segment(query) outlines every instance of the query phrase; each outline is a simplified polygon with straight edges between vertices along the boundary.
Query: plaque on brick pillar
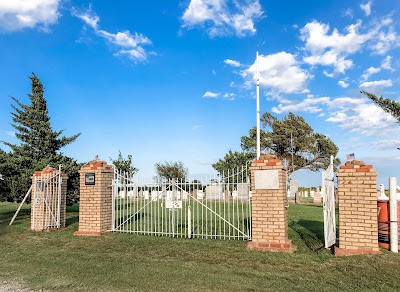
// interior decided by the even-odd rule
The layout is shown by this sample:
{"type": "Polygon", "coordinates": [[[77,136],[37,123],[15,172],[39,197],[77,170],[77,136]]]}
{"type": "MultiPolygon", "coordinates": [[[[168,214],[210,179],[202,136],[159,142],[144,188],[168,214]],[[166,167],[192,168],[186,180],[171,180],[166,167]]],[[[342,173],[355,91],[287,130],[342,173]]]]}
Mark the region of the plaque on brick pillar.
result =
{"type": "Polygon", "coordinates": [[[95,185],[95,173],[85,173],[85,185],[95,185]]]}
{"type": "Polygon", "coordinates": [[[296,249],[288,238],[287,200],[286,181],[287,174],[282,162],[274,156],[270,155],[264,155],[253,162],[250,168],[252,180],[252,202],[253,206],[252,211],[252,240],[246,244],[247,249],[252,249],[279,252],[292,252],[296,249]]]}
{"type": "Polygon", "coordinates": [[[274,169],[270,170],[256,170],[254,171],[255,181],[255,189],[258,190],[269,190],[267,189],[275,190],[279,189],[279,174],[278,169],[274,169]]]}
{"type": "MultiPolygon", "coordinates": [[[[79,222],[79,229],[73,234],[79,236],[84,235],[97,236],[109,231],[112,229],[112,206],[113,202],[112,197],[112,189],[111,187],[114,176],[114,169],[104,161],[95,159],[82,166],[80,173],[80,199],[79,222]]],[[[124,193],[124,197],[129,196],[130,194],[124,193]]],[[[133,197],[136,194],[131,194],[133,197]]]]}

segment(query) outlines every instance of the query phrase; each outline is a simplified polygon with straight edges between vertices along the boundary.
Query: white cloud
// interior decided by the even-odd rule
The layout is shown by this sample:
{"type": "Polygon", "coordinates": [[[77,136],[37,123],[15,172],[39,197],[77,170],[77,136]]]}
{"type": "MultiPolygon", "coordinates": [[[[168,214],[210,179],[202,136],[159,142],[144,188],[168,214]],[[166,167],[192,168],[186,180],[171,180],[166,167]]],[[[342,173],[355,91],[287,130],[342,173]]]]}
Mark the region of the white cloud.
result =
{"type": "Polygon", "coordinates": [[[338,85],[342,87],[342,88],[346,88],[350,85],[349,84],[342,80],[340,80],[339,82],[338,80],[338,85]]]}
{"type": "Polygon", "coordinates": [[[235,94],[233,93],[225,93],[223,96],[224,98],[230,100],[234,100],[234,98],[235,94]]]}
{"type": "Polygon", "coordinates": [[[147,53],[142,47],[138,47],[134,49],[122,50],[120,50],[116,53],[113,55],[117,56],[121,56],[125,55],[131,60],[135,63],[148,61],[147,60],[147,53]]]}
{"type": "Polygon", "coordinates": [[[233,93],[217,93],[210,91],[208,91],[204,93],[202,97],[204,98],[211,99],[223,99],[227,100],[232,101],[235,99],[235,94],[233,93]]]}
{"type": "MultiPolygon", "coordinates": [[[[279,53],[268,55],[267,56],[259,55],[259,75],[260,85],[269,88],[276,93],[282,92],[285,93],[299,93],[306,89],[307,81],[311,78],[306,71],[302,70],[295,59],[295,56],[286,52],[279,52],[279,53]]],[[[246,80],[246,84],[250,87],[255,83],[256,75],[256,61],[250,66],[241,72],[242,77],[246,80]]]]}
{"type": "Polygon", "coordinates": [[[272,112],[279,114],[289,112],[298,112],[300,111],[312,113],[316,113],[322,111],[322,108],[318,105],[323,105],[329,103],[330,99],[329,97],[313,98],[312,95],[311,96],[304,99],[303,101],[299,102],[292,102],[289,104],[285,105],[279,104],[278,107],[274,107],[272,108],[272,112]]]}
{"type": "Polygon", "coordinates": [[[378,137],[396,133],[400,134],[400,130],[394,118],[366,98],[358,98],[342,97],[334,99],[327,103],[327,106],[331,114],[326,120],[328,122],[334,123],[343,129],[351,133],[358,133],[367,136],[376,136],[378,137]]]}
{"type": "Polygon", "coordinates": [[[204,127],[203,125],[193,125],[192,127],[192,131],[196,131],[204,127]]]}
{"type": "Polygon", "coordinates": [[[120,32],[115,33],[111,33],[105,30],[99,29],[98,22],[99,24],[100,18],[96,14],[92,12],[90,6],[87,11],[81,12],[74,10],[72,12],[73,16],[79,18],[92,28],[97,36],[104,38],[107,42],[113,45],[117,48],[117,52],[113,54],[116,56],[126,56],[135,63],[143,62],[147,61],[148,55],[151,54],[156,54],[153,52],[149,52],[145,50],[143,46],[152,44],[151,40],[144,35],[136,32],[133,34],[128,30],[120,32]]]}
{"type": "Polygon", "coordinates": [[[220,96],[220,93],[216,93],[209,91],[208,91],[204,93],[203,98],[216,98],[220,96]]]}
{"type": "Polygon", "coordinates": [[[360,8],[364,11],[365,16],[369,16],[371,13],[371,1],[368,2],[364,4],[360,4],[360,8]]]}
{"type": "Polygon", "coordinates": [[[353,18],[354,14],[353,16],[353,10],[350,8],[349,8],[344,12],[343,13],[344,16],[349,16],[347,17],[353,18]]]}
{"type": "Polygon", "coordinates": [[[372,49],[376,54],[383,55],[389,51],[393,46],[398,46],[399,43],[397,34],[396,33],[393,29],[389,29],[389,31],[387,32],[381,31],[376,37],[376,43],[370,47],[372,48],[372,49]]]}
{"type": "Polygon", "coordinates": [[[380,72],[382,70],[379,68],[374,67],[370,67],[366,70],[365,70],[361,77],[364,81],[368,80],[371,75],[375,74],[380,72]]]}
{"type": "Polygon", "coordinates": [[[306,42],[305,47],[309,54],[309,56],[304,57],[304,61],[312,65],[321,65],[334,67],[334,73],[344,73],[345,71],[353,66],[352,60],[345,59],[351,54],[358,52],[363,44],[369,39],[369,35],[360,34],[358,32],[361,22],[347,26],[346,28],[347,34],[342,34],[335,28],[329,35],[330,29],[329,25],[315,21],[306,24],[300,31],[302,40],[306,42]]]}
{"type": "Polygon", "coordinates": [[[375,54],[382,55],[386,54],[390,50],[395,47],[400,45],[399,38],[393,25],[393,20],[390,15],[382,18],[378,21],[375,21],[374,26],[369,32],[371,36],[371,41],[370,48],[375,54]]]}
{"type": "Polygon", "coordinates": [[[392,57],[390,56],[386,56],[386,58],[382,61],[381,66],[383,69],[387,70],[391,70],[391,71],[393,70],[391,66],[391,61],[392,57]]]}
{"type": "Polygon", "coordinates": [[[140,44],[151,44],[151,42],[148,38],[141,34],[137,33],[136,32],[133,36],[129,31],[120,32],[113,34],[103,30],[98,30],[97,33],[101,36],[108,40],[110,42],[119,46],[126,48],[136,47],[140,44]]]}
{"type": "Polygon", "coordinates": [[[239,67],[241,66],[240,62],[234,60],[228,59],[226,59],[225,61],[224,59],[224,63],[233,67],[239,67]]]}
{"type": "Polygon", "coordinates": [[[343,109],[347,109],[365,103],[365,99],[356,98],[346,97],[339,97],[341,98],[336,98],[330,101],[328,105],[331,108],[335,109],[337,108],[342,110],[343,109]]]}
{"type": "Polygon", "coordinates": [[[254,22],[263,15],[262,9],[259,0],[205,0],[191,0],[182,17],[183,23],[182,27],[191,28],[197,26],[204,27],[211,38],[212,37],[233,34],[239,36],[243,36],[247,34],[253,34],[257,31],[254,27],[254,22]]]}
{"type": "Polygon", "coordinates": [[[0,30],[9,32],[16,31],[26,28],[33,28],[37,27],[43,31],[48,31],[50,25],[55,24],[60,16],[59,7],[60,0],[36,0],[32,1],[20,0],[2,0],[0,3],[0,30]]]}
{"type": "Polygon", "coordinates": [[[326,120],[326,121],[330,122],[334,122],[338,123],[345,122],[347,117],[347,115],[343,112],[340,112],[333,114],[331,117],[326,120]]]}
{"type": "Polygon", "coordinates": [[[325,70],[324,69],[323,74],[328,77],[333,78],[335,74],[333,73],[329,73],[325,70]]]}
{"type": "Polygon", "coordinates": [[[13,131],[5,131],[6,135],[13,137],[17,136],[15,135],[17,134],[13,131]]]}
{"type": "Polygon", "coordinates": [[[75,9],[72,10],[72,15],[82,20],[88,25],[92,27],[93,29],[97,30],[98,26],[98,22],[100,21],[100,18],[91,11],[91,7],[89,7],[89,9],[87,11],[83,12],[79,12],[75,9]]]}
{"type": "Polygon", "coordinates": [[[213,75],[217,75],[216,71],[213,69],[212,72],[213,75]]]}
{"type": "Polygon", "coordinates": [[[388,80],[382,80],[365,82],[361,83],[359,87],[364,90],[371,92],[376,92],[386,87],[392,87],[392,82],[389,78],[388,80]]]}
{"type": "Polygon", "coordinates": [[[398,147],[400,147],[400,139],[386,139],[377,141],[371,143],[371,146],[375,149],[380,150],[395,149],[398,147]]]}

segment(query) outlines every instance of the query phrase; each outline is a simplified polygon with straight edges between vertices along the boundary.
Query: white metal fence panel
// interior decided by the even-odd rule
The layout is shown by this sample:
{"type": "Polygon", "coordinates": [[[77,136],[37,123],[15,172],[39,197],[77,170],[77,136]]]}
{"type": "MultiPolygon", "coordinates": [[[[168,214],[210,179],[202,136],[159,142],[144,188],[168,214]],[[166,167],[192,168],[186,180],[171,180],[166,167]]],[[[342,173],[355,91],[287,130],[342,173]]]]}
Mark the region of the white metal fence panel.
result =
{"type": "Polygon", "coordinates": [[[60,220],[61,196],[61,164],[58,170],[39,176],[34,176],[34,183],[32,187],[33,198],[32,205],[32,212],[31,229],[33,230],[38,229],[60,228],[61,225],[60,220]]]}
{"type": "Polygon", "coordinates": [[[331,157],[331,162],[327,169],[322,173],[322,185],[323,199],[324,221],[324,228],[325,248],[329,248],[336,243],[336,226],[335,209],[334,186],[334,176],[333,157],[331,157]]]}
{"type": "Polygon", "coordinates": [[[197,238],[232,239],[251,240],[251,202],[249,178],[247,168],[243,167],[231,173],[200,178],[188,181],[184,179],[174,179],[168,180],[154,179],[147,181],[138,176],[115,169],[115,175],[113,183],[113,231],[162,236],[197,238]]]}

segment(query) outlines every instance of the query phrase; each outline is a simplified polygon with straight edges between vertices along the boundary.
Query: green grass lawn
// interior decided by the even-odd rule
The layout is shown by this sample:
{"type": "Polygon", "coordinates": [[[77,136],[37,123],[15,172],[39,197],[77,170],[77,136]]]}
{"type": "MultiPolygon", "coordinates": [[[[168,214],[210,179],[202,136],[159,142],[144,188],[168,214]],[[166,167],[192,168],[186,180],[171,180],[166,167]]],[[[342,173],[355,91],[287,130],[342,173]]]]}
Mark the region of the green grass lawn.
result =
{"type": "Polygon", "coordinates": [[[99,237],[74,237],[72,233],[78,229],[78,215],[76,207],[68,208],[67,228],[59,231],[39,233],[30,231],[29,206],[25,206],[12,226],[7,225],[19,205],[0,202],[0,284],[6,280],[14,280],[30,288],[51,291],[290,291],[400,291],[400,256],[386,252],[382,255],[343,257],[337,258],[326,252],[315,253],[311,250],[307,241],[321,242],[323,237],[322,207],[318,206],[290,205],[289,210],[289,235],[298,249],[294,254],[275,253],[245,250],[245,241],[229,241],[205,239],[181,239],[114,233],[99,237]]]}

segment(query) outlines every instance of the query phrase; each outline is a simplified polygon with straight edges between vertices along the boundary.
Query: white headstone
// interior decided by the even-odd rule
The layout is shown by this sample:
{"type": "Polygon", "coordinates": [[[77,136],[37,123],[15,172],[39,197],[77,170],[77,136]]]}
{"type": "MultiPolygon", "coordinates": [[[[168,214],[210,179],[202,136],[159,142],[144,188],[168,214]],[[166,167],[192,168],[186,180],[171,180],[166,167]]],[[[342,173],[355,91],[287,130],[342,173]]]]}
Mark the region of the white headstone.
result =
{"type": "Polygon", "coordinates": [[[203,200],[204,196],[204,194],[203,190],[197,190],[196,197],[197,199],[202,200],[203,200]]]}
{"type": "Polygon", "coordinates": [[[249,184],[247,183],[237,183],[237,187],[238,199],[243,200],[248,200],[249,196],[249,184]]]}
{"type": "Polygon", "coordinates": [[[298,185],[296,180],[292,179],[291,178],[289,188],[290,196],[294,197],[296,192],[298,191],[298,185]]]}
{"type": "Polygon", "coordinates": [[[185,200],[189,199],[188,198],[188,192],[184,191],[183,191],[182,195],[182,199],[185,200]]]}
{"type": "Polygon", "coordinates": [[[222,186],[218,183],[211,183],[210,185],[206,186],[206,199],[209,200],[222,200],[224,199],[224,195],[222,186]]]}
{"type": "Polygon", "coordinates": [[[150,191],[146,190],[144,192],[143,190],[143,195],[145,200],[149,200],[149,192],[150,191]]]}
{"type": "Polygon", "coordinates": [[[153,201],[157,201],[159,196],[159,191],[155,190],[152,190],[151,193],[151,200],[153,201]]]}
{"type": "Polygon", "coordinates": [[[239,198],[238,197],[238,191],[232,191],[232,197],[235,199],[239,198]]]}

